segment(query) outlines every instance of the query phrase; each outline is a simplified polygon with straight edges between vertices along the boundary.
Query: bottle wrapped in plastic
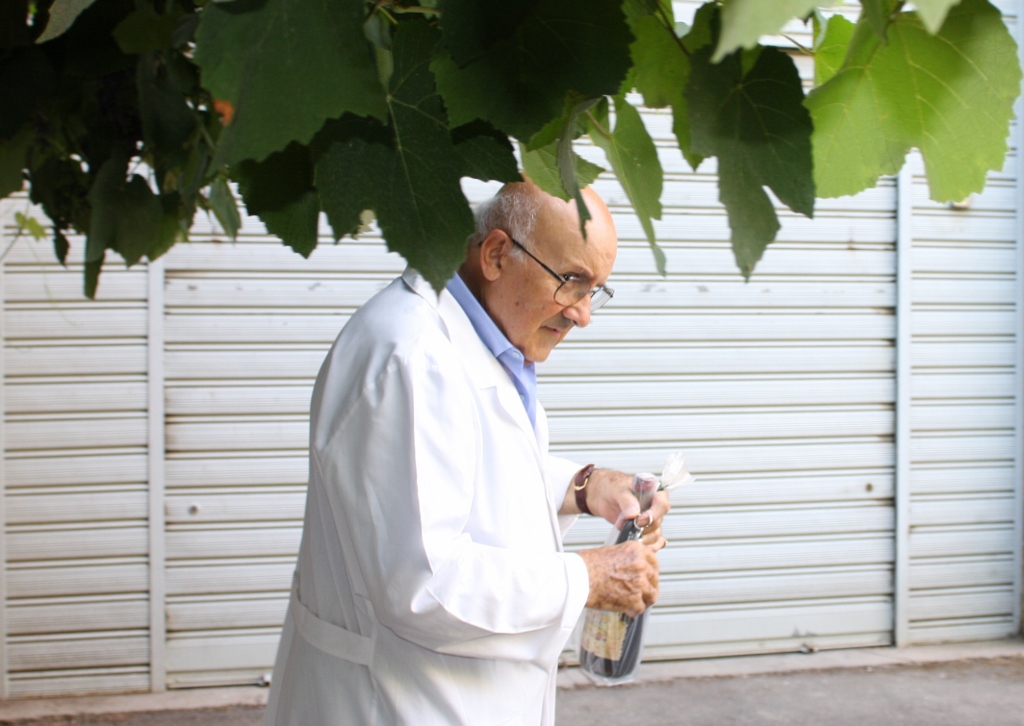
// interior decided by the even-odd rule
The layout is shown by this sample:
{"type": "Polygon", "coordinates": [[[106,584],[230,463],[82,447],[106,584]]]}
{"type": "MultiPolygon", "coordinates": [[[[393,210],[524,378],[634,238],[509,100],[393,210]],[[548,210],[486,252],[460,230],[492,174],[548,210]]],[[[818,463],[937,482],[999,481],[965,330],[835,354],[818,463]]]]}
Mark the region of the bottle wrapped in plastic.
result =
{"type": "MultiPolygon", "coordinates": [[[[633,618],[623,613],[586,608],[580,635],[579,657],[581,670],[597,685],[615,685],[633,681],[641,659],[644,632],[650,609],[645,610],[640,616],[633,618]]],[[[649,508],[656,492],[671,489],[694,481],[694,477],[688,473],[683,455],[678,452],[669,456],[660,482],[653,474],[641,473],[634,476],[632,490],[639,500],[641,513],[649,508]]],[[[606,544],[617,544],[641,538],[644,528],[637,527],[634,520],[629,520],[618,530],[613,529],[606,544]]]]}

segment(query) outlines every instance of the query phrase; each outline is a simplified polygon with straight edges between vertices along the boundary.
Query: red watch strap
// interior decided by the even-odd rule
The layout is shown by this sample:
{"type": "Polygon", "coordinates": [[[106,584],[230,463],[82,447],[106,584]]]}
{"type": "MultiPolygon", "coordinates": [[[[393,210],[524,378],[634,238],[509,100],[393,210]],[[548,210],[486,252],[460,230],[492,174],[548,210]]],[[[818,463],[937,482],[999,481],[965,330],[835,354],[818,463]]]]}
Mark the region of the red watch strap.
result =
{"type": "Polygon", "coordinates": [[[572,486],[575,492],[575,498],[577,507],[581,513],[590,515],[592,514],[587,505],[586,498],[586,487],[590,477],[595,468],[595,464],[588,464],[576,473],[573,479],[572,486]]]}

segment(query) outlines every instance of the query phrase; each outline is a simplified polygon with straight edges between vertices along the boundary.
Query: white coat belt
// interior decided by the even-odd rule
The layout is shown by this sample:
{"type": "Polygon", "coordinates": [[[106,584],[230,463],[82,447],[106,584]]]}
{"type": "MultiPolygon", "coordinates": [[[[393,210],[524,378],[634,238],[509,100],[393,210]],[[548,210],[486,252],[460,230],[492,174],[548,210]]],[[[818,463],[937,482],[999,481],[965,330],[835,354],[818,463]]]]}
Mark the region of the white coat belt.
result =
{"type": "Polygon", "coordinates": [[[299,601],[297,577],[293,579],[290,606],[297,633],[309,644],[327,654],[346,661],[367,666],[372,661],[373,640],[369,637],[363,636],[321,619],[299,601]]]}

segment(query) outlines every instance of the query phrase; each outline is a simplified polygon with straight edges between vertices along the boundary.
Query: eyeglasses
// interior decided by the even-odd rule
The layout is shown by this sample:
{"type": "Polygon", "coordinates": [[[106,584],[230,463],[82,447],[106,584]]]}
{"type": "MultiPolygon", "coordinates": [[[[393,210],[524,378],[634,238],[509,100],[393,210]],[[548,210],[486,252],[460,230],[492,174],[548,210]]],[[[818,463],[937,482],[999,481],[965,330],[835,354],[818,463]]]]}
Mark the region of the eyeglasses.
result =
{"type": "Polygon", "coordinates": [[[590,304],[591,313],[598,310],[614,296],[614,290],[603,285],[591,288],[589,282],[569,274],[562,275],[556,272],[533,254],[521,243],[509,236],[510,241],[536,262],[560,283],[554,292],[554,300],[560,305],[568,307],[578,304],[587,294],[591,297],[590,304]]]}

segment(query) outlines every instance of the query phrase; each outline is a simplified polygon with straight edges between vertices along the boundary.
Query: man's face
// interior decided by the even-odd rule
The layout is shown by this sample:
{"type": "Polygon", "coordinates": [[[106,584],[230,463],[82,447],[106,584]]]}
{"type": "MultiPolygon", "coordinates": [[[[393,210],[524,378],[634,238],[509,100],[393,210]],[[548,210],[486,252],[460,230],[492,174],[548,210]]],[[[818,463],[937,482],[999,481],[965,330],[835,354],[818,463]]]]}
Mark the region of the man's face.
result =
{"type": "MultiPolygon", "coordinates": [[[[574,306],[564,306],[554,300],[554,294],[560,283],[536,261],[524,253],[511,253],[513,246],[509,239],[504,242],[509,252],[503,259],[501,275],[489,288],[485,305],[499,327],[528,361],[545,361],[554,347],[563,340],[573,326],[585,327],[590,322],[590,295],[586,296],[574,306]]],[[[585,242],[580,234],[577,218],[563,206],[552,205],[541,211],[529,240],[520,240],[545,264],[560,275],[570,274],[587,281],[591,287],[604,284],[612,270],[617,250],[617,243],[613,223],[601,204],[603,214],[594,214],[594,220],[588,223],[588,236],[585,242]]]]}

